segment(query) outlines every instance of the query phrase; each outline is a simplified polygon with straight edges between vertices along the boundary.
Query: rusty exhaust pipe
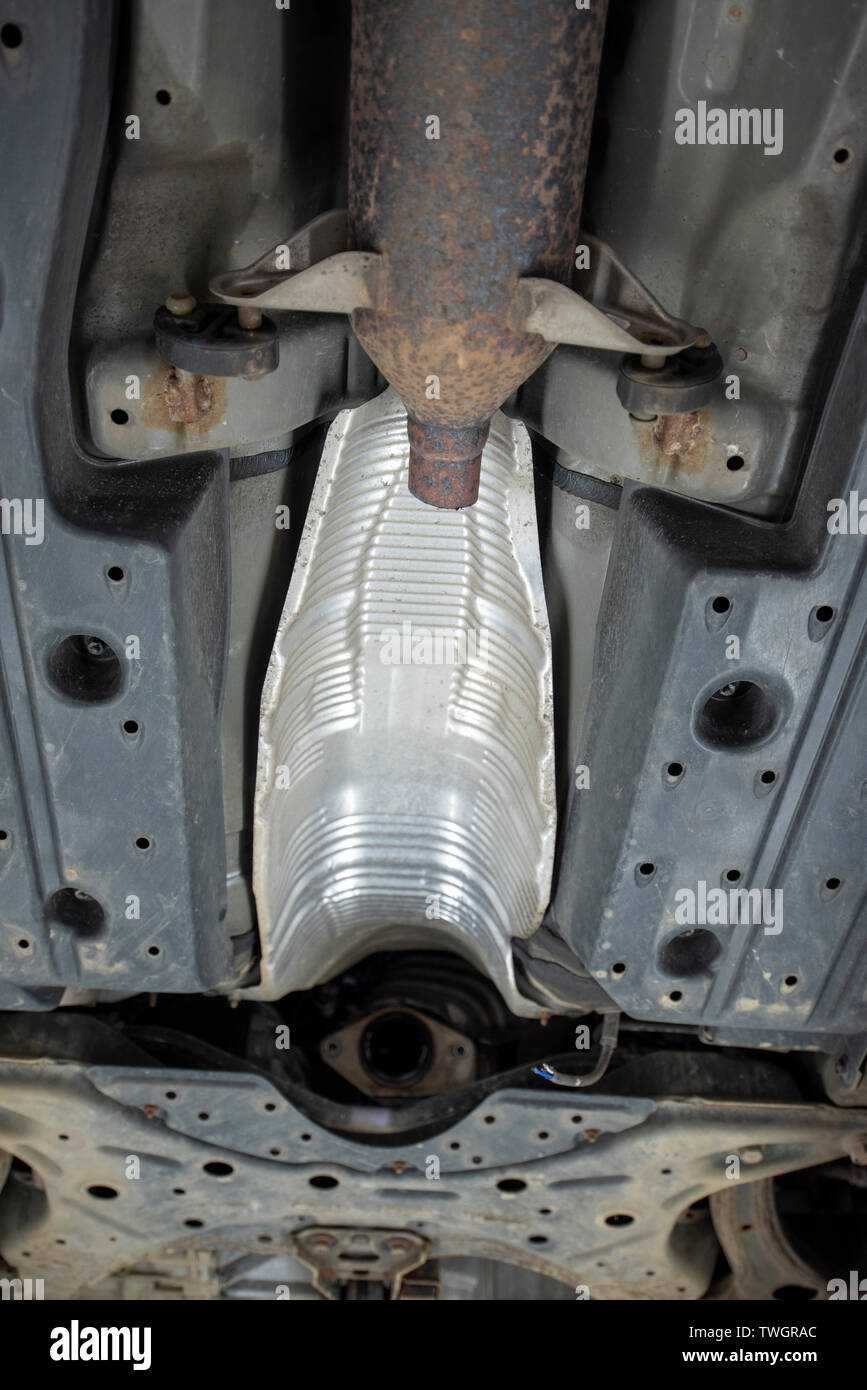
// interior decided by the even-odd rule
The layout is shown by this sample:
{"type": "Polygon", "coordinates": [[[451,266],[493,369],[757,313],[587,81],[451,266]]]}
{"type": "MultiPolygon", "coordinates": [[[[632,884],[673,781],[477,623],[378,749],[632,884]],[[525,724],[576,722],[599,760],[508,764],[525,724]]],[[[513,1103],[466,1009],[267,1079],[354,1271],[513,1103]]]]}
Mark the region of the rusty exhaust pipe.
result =
{"type": "Polygon", "coordinates": [[[387,304],[354,310],[350,320],[363,347],[399,393],[407,409],[410,446],[409,487],[416,497],[436,507],[463,508],[477,500],[482,452],[493,412],[551,354],[554,344],[515,325],[512,304],[518,278],[539,275],[568,285],[578,231],[607,0],[592,0],[583,8],[564,0],[353,0],[349,216],[350,247],[382,254],[387,271],[387,304]]]}

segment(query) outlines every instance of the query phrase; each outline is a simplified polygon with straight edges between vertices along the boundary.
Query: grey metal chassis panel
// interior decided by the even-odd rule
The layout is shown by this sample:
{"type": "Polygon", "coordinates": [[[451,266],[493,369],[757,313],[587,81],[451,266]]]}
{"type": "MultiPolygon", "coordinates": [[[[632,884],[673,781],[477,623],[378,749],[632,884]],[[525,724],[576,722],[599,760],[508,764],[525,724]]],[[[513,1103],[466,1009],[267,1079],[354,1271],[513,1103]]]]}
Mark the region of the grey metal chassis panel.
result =
{"type": "Polygon", "coordinates": [[[673,1020],[803,1037],[814,1044],[834,1033],[863,1034],[867,993],[867,858],[863,855],[867,812],[867,663],[864,535],[829,533],[831,499],[867,496],[867,299],[859,310],[822,418],[795,511],[787,525],[778,526],[635,485],[624,488],[599,617],[593,688],[576,765],[589,767],[589,787],[571,790],[553,915],[563,935],[616,1001],[635,1018],[673,1020]],[[722,949],[713,967],[676,972],[660,963],[666,942],[684,930],[676,919],[677,894],[702,882],[710,888],[781,890],[783,912],[778,922],[712,927],[722,949]],[[766,693],[769,727],[744,743],[707,743],[699,715],[711,693],[736,681],[750,681],[766,693]],[[726,641],[739,637],[739,658],[728,659],[726,641]],[[668,763],[681,764],[682,776],[668,778],[668,763]],[[712,605],[720,596],[730,603],[721,614],[712,605]],[[834,611],[829,621],[816,619],[821,607],[834,611]],[[724,875],[739,870],[736,886],[724,875]]]}
{"type": "Polygon", "coordinates": [[[0,554],[0,647],[3,717],[0,735],[0,825],[0,1002],[4,1008],[43,1008],[58,1003],[64,986],[187,991],[211,988],[236,973],[232,943],[225,925],[225,869],[219,760],[219,721],[227,631],[228,465],[224,455],[205,453],[179,467],[171,460],[130,469],[90,458],[77,444],[66,362],[74,293],[101,157],[109,97],[112,10],[104,5],[34,3],[21,15],[24,43],[4,51],[0,103],[4,196],[0,204],[3,304],[0,362],[3,496],[44,504],[45,540],[32,546],[22,534],[4,534],[0,554]],[[54,690],[45,671],[53,644],[71,634],[96,635],[120,657],[120,688],[106,700],[87,703],[54,690]],[[89,937],[44,913],[47,899],[60,889],[87,893],[105,913],[104,928],[89,937]]]}
{"type": "Polygon", "coordinates": [[[518,393],[516,412],[564,451],[564,462],[601,478],[630,478],[770,517],[786,514],[826,369],[835,352],[864,232],[866,148],[860,134],[867,120],[867,11],[862,5],[808,0],[768,0],[732,5],[705,0],[612,0],[583,217],[587,230],[608,241],[669,310],[709,330],[726,363],[716,399],[702,413],[698,444],[687,456],[671,455],[653,442],[653,424],[638,424],[621,408],[615,394],[615,362],[611,355],[561,346],[518,393]],[[762,146],[675,144],[675,112],[701,100],[710,108],[782,108],[784,145],[778,155],[764,155],[762,146]],[[740,380],[740,398],[726,399],[725,379],[733,372],[740,380]],[[745,460],[738,472],[726,467],[733,454],[745,460]]]}

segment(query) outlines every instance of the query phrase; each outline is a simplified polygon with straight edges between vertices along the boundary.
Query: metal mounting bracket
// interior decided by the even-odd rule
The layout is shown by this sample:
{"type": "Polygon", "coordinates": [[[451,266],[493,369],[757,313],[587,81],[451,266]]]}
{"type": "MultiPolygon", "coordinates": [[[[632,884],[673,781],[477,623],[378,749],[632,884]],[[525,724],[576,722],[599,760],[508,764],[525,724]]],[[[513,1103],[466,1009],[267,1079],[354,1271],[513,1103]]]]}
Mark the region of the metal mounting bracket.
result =
{"type": "MultiPolygon", "coordinates": [[[[646,352],[650,346],[660,358],[694,345],[702,330],[668,313],[606,243],[582,231],[579,239],[590,248],[591,269],[579,273],[579,292],[554,281],[530,277],[518,281],[512,301],[513,325],[517,330],[539,335],[548,341],[622,352],[646,352]]],[[[387,313],[387,258],[369,251],[347,251],[348,223],[346,210],[333,210],[320,216],[246,268],[223,273],[210,280],[210,291],[221,301],[239,306],[338,313],[368,308],[387,313]]]]}

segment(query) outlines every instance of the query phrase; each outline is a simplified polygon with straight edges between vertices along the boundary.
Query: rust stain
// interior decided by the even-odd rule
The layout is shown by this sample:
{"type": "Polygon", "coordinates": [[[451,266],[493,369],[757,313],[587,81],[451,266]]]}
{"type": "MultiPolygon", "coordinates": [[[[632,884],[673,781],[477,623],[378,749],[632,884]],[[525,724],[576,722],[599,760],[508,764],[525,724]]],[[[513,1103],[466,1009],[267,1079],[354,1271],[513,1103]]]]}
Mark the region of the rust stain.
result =
{"type": "Polygon", "coordinates": [[[659,416],[654,423],[632,420],[633,432],[644,475],[652,477],[658,474],[677,474],[689,476],[701,473],[705,469],[709,422],[709,411],[705,409],[683,414],[659,416]]]}
{"type": "Polygon", "coordinates": [[[659,417],[653,429],[653,439],[660,453],[667,457],[690,457],[702,441],[702,424],[699,412],[691,412],[684,414],[672,415],[659,417]]]}
{"type": "Polygon", "coordinates": [[[183,438],[187,429],[192,436],[205,435],[221,420],[226,410],[226,379],[181,372],[166,362],[161,362],[145,383],[142,395],[141,420],[148,428],[174,432],[183,438]]]}
{"type": "Polygon", "coordinates": [[[406,1169],[408,1165],[408,1161],[401,1159],[397,1159],[392,1162],[392,1166],[396,1175],[400,1176],[406,1169]]]}
{"type": "Polygon", "coordinates": [[[151,1103],[145,1103],[142,1107],[144,1114],[149,1119],[155,1118],[159,1113],[160,1108],[158,1105],[151,1103]]]}
{"type": "Polygon", "coordinates": [[[585,1136],[589,1143],[594,1143],[598,1138],[601,1132],[598,1128],[592,1128],[584,1131],[585,1136]]]}
{"type": "Polygon", "coordinates": [[[168,377],[165,390],[165,397],[171,419],[176,422],[186,424],[196,423],[202,420],[210,413],[212,406],[212,388],[209,378],[184,372],[173,370],[168,377]]]}

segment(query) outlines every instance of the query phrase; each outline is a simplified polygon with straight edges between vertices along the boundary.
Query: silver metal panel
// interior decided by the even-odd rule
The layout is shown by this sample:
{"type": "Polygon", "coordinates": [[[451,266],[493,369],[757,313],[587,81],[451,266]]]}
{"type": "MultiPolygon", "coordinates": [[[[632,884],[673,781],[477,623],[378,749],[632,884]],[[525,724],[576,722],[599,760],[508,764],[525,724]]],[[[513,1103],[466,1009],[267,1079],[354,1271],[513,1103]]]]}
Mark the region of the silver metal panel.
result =
{"type": "Polygon", "coordinates": [[[371,403],[338,417],[329,434],[269,667],[262,700],[254,834],[254,884],[262,945],[262,996],[271,998],[314,985],[378,948],[455,949],[493,977],[515,1012],[532,1017],[540,1010],[516,992],[509,939],[533,933],[549,899],[555,827],[550,639],[541,578],[529,439],[523,426],[496,415],[484,456],[479,503],[464,512],[434,511],[408,493],[406,415],[391,390],[371,403]]]}

